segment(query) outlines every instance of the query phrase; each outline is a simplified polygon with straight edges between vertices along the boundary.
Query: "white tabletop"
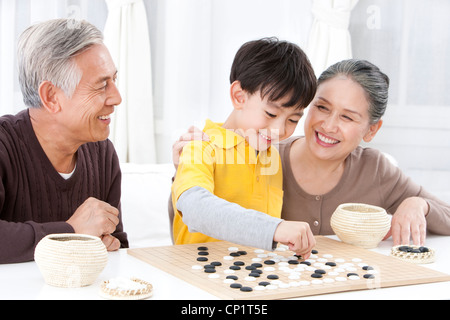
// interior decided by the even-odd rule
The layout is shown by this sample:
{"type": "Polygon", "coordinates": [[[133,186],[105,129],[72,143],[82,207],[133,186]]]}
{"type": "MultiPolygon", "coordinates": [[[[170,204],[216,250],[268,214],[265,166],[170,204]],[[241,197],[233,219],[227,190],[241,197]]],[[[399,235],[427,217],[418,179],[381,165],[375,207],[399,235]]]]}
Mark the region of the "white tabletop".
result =
{"type": "MultiPolygon", "coordinates": [[[[31,262],[15,264],[0,265],[0,300],[14,299],[29,300],[37,299],[44,300],[50,299],[59,300],[69,299],[74,300],[102,299],[98,294],[100,285],[103,281],[118,277],[136,277],[151,283],[154,289],[151,300],[214,300],[219,298],[184,281],[129,255],[126,250],[122,249],[116,252],[109,253],[109,259],[107,265],[93,285],[80,288],[59,288],[50,286],[46,284],[35,262],[31,262]]],[[[450,282],[437,282],[439,283],[424,284],[348,292],[310,296],[301,299],[433,299],[450,299],[450,282]]],[[[425,267],[450,274],[450,236],[428,236],[426,245],[436,250],[436,262],[429,264],[424,264],[425,267]]],[[[388,255],[393,244],[390,239],[383,242],[373,251],[388,255]]]]}

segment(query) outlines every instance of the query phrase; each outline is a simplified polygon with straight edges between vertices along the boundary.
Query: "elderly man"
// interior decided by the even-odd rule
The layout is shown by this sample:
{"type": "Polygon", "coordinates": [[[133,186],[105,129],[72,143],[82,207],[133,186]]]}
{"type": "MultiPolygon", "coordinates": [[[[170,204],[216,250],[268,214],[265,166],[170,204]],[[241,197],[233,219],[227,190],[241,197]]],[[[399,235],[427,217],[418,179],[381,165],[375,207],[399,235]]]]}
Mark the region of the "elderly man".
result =
{"type": "Polygon", "coordinates": [[[27,29],[21,36],[18,47],[19,79],[25,103],[29,108],[13,116],[0,117],[0,263],[13,263],[33,260],[35,246],[45,236],[52,233],[82,233],[100,237],[109,251],[116,250],[120,247],[128,247],[127,235],[123,231],[120,209],[121,183],[121,173],[117,156],[112,143],[108,140],[110,119],[116,105],[121,104],[121,97],[115,84],[117,70],[107,49],[103,43],[102,33],[91,24],[81,21],[59,19],[37,24],[27,29]]]}

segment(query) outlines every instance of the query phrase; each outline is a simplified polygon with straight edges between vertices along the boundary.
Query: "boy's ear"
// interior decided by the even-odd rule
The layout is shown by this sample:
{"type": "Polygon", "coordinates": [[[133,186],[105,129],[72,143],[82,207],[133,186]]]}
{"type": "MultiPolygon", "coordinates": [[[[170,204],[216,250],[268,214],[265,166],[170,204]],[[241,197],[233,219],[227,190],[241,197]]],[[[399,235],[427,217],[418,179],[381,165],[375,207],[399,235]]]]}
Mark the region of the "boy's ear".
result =
{"type": "Polygon", "coordinates": [[[60,111],[61,107],[58,100],[57,92],[57,88],[52,82],[48,81],[44,81],[40,84],[39,89],[39,93],[43,107],[44,108],[51,113],[55,113],[60,111]]]}
{"type": "Polygon", "coordinates": [[[247,100],[247,91],[243,90],[241,86],[240,81],[234,81],[231,85],[230,90],[230,94],[232,103],[235,109],[242,109],[245,104],[247,100]]]}

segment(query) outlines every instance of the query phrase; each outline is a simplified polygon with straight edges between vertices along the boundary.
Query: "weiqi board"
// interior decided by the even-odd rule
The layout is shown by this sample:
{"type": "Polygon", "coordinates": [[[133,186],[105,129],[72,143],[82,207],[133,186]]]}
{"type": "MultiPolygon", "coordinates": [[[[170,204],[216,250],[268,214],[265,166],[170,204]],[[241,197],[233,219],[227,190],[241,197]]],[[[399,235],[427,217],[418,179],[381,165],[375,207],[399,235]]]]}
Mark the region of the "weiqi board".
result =
{"type": "Polygon", "coordinates": [[[316,246],[311,257],[306,261],[296,256],[284,246],[280,246],[274,251],[264,251],[223,241],[195,244],[129,249],[129,254],[147,263],[173,275],[222,299],[281,299],[357,290],[373,289],[444,281],[450,281],[450,275],[445,274],[431,269],[321,236],[316,236],[316,246]]]}

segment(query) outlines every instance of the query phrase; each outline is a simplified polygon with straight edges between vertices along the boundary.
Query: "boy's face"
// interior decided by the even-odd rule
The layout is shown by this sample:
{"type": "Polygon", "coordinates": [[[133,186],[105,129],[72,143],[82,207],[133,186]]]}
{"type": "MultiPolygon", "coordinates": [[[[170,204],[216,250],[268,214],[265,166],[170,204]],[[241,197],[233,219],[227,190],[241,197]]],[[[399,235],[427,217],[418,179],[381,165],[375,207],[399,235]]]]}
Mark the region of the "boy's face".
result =
{"type": "Polygon", "coordinates": [[[246,139],[250,146],[259,151],[263,151],[269,148],[272,143],[276,143],[289,137],[293,134],[299,121],[303,114],[303,110],[293,107],[283,107],[282,105],[289,100],[289,96],[277,101],[268,101],[267,96],[263,99],[259,91],[251,95],[242,89],[240,96],[241,100],[238,104],[234,104],[237,115],[235,119],[236,125],[235,131],[246,139]]]}

